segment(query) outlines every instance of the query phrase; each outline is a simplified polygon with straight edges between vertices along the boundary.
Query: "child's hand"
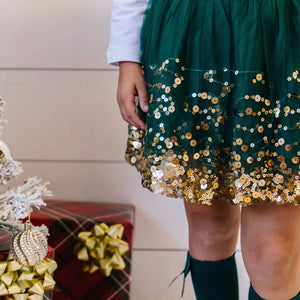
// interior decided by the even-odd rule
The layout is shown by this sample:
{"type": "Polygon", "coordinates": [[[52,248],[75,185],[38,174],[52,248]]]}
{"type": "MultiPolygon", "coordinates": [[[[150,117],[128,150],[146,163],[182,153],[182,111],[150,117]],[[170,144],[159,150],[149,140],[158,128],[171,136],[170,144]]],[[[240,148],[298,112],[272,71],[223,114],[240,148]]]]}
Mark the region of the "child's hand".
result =
{"type": "Polygon", "coordinates": [[[119,62],[119,78],[117,95],[117,99],[121,114],[124,120],[130,124],[136,127],[141,129],[145,129],[145,124],[139,117],[136,112],[135,97],[138,96],[140,105],[142,111],[147,112],[148,110],[148,98],[144,73],[139,63],[131,62],[119,62]]]}

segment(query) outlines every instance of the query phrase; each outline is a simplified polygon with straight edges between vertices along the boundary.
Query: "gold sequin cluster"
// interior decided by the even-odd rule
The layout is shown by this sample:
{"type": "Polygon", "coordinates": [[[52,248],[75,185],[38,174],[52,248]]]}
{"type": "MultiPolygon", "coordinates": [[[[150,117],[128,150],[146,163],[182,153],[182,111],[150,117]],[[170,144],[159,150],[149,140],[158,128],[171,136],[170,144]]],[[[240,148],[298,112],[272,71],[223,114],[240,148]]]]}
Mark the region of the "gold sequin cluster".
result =
{"type": "Polygon", "coordinates": [[[300,149],[297,139],[300,135],[300,106],[295,102],[299,97],[294,86],[300,82],[299,69],[286,78],[292,89],[284,97],[276,99],[264,96],[263,91],[268,90],[263,72],[232,70],[225,67],[220,70],[197,70],[180,65],[180,59],[166,59],[160,66],[150,66],[148,72],[152,72],[152,81],[148,80],[150,101],[147,119],[147,127],[145,131],[129,126],[128,144],[125,156],[127,162],[137,167],[141,174],[143,186],[154,192],[175,198],[179,197],[192,202],[210,205],[213,199],[226,198],[234,204],[250,205],[260,202],[290,203],[297,204],[300,200],[300,180],[299,163],[300,149]],[[181,91],[186,90],[185,83],[192,74],[199,77],[203,82],[201,89],[188,93],[181,102],[177,100],[182,96],[181,91]],[[241,95],[237,94],[238,79],[241,77],[249,79],[249,91],[245,90],[245,94],[241,95]],[[294,124],[290,121],[290,117],[299,121],[294,124]]]}

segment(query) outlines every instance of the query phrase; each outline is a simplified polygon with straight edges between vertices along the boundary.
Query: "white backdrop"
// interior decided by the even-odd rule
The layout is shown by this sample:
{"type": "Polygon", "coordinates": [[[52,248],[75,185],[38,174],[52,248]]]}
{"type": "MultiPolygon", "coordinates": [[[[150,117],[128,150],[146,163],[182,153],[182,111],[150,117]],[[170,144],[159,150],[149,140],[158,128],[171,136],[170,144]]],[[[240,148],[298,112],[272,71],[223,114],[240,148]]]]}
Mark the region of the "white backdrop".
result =
{"type": "MultiPolygon", "coordinates": [[[[171,300],[180,299],[182,280],[178,279],[172,287],[168,288],[169,281],[183,269],[187,247],[187,229],[182,200],[165,198],[151,193],[140,186],[140,178],[134,168],[126,164],[123,158],[126,142],[127,127],[120,117],[115,98],[117,79],[117,68],[106,65],[106,50],[108,43],[111,0],[104,1],[86,0],[55,0],[49,1],[29,0],[0,0],[0,95],[7,103],[5,116],[9,122],[4,132],[3,140],[9,144],[15,158],[23,162],[25,171],[22,178],[35,175],[51,181],[49,188],[54,192],[55,199],[85,201],[133,203],[136,207],[136,225],[134,235],[131,300],[171,300]]],[[[237,254],[241,291],[241,300],[247,300],[248,279],[242,263],[240,249],[237,254]]],[[[191,282],[188,278],[184,299],[194,300],[191,282]]]]}

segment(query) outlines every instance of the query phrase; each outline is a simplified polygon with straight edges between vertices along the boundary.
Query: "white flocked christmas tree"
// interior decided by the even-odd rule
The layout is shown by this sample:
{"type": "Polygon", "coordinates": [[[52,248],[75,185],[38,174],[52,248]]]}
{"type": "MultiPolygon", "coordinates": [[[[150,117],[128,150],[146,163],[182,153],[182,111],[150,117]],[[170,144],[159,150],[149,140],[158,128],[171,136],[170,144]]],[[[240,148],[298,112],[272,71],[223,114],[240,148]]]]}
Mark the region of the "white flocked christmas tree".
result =
{"type": "MultiPolygon", "coordinates": [[[[7,122],[3,117],[5,101],[0,98],[0,232],[8,233],[14,236],[24,229],[23,219],[29,216],[32,211],[46,205],[42,198],[45,196],[52,196],[52,194],[47,188],[48,182],[42,183],[41,179],[35,177],[31,177],[25,180],[23,184],[19,186],[7,188],[5,186],[10,180],[19,176],[23,171],[21,163],[14,160],[8,147],[2,139],[2,133],[7,122]]],[[[39,227],[35,227],[33,228],[47,235],[48,229],[44,226],[39,227]]]]}

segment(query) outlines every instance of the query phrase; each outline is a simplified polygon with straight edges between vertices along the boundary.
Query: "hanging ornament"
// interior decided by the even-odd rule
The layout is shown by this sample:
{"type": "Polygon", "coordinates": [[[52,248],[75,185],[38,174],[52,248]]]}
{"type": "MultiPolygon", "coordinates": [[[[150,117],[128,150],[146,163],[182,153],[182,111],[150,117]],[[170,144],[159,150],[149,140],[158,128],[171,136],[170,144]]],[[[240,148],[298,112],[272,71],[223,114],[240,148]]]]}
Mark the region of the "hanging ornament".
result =
{"type": "Polygon", "coordinates": [[[0,164],[5,165],[8,161],[8,160],[12,159],[11,153],[8,147],[4,142],[0,140],[0,164]]]}
{"type": "Polygon", "coordinates": [[[19,176],[23,171],[21,163],[14,160],[13,159],[9,148],[1,139],[0,141],[0,184],[3,185],[5,184],[12,178],[19,176]]]}
{"type": "Polygon", "coordinates": [[[48,248],[47,238],[45,234],[33,227],[30,221],[26,221],[24,228],[24,231],[20,232],[13,238],[11,247],[11,251],[12,257],[20,263],[25,266],[34,266],[40,262],[46,257],[48,248]]]}

